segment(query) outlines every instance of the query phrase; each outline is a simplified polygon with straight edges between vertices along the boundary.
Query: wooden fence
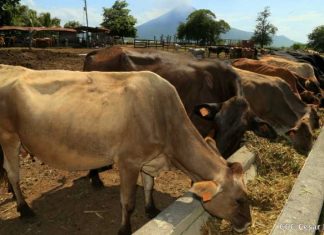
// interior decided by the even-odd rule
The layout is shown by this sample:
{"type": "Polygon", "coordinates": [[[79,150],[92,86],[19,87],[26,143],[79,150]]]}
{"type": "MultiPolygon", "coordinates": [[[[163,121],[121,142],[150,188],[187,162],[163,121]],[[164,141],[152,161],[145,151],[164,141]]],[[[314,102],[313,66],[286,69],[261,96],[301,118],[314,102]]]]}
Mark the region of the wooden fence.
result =
{"type": "Polygon", "coordinates": [[[246,40],[234,40],[226,39],[222,40],[222,43],[215,45],[202,46],[192,42],[182,41],[161,40],[138,39],[134,39],[134,48],[154,48],[171,49],[175,49],[175,44],[179,45],[177,49],[182,49],[186,50],[189,48],[206,48],[206,49],[211,46],[217,46],[230,47],[237,46],[241,47],[254,48],[254,44],[252,41],[246,40]]]}

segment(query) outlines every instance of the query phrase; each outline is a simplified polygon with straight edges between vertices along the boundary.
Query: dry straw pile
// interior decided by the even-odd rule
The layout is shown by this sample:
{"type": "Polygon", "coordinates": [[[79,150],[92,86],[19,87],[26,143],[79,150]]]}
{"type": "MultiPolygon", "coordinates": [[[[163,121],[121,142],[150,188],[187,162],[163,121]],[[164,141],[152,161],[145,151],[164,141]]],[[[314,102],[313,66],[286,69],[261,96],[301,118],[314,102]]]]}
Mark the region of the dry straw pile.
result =
{"type": "MultiPolygon", "coordinates": [[[[246,145],[250,150],[256,154],[256,162],[258,175],[254,181],[248,184],[248,188],[252,203],[252,208],[253,224],[245,234],[269,234],[286,201],[296,179],[307,157],[299,154],[298,154],[286,140],[282,138],[279,138],[275,141],[271,142],[266,139],[258,137],[251,133],[247,133],[245,137],[246,139],[246,145]]],[[[231,230],[230,223],[212,218],[202,227],[202,235],[216,235],[220,234],[224,235],[239,234],[231,230]]],[[[324,108],[318,111],[322,125],[324,122],[324,108]]],[[[316,138],[320,131],[318,129],[315,134],[316,138]]]]}

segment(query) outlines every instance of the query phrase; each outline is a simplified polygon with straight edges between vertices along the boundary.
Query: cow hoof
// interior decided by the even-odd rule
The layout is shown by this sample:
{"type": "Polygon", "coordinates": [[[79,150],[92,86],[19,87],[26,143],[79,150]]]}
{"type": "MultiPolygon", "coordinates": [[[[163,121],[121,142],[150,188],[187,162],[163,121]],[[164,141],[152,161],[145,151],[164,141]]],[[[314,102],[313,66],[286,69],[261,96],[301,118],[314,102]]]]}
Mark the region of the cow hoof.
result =
{"type": "Polygon", "coordinates": [[[104,187],[104,185],[102,181],[98,178],[91,178],[90,181],[93,188],[98,190],[99,189],[103,189],[104,187]]]}
{"type": "Polygon", "coordinates": [[[119,235],[131,235],[132,234],[131,231],[131,227],[129,226],[123,226],[119,229],[118,234],[119,235]]]}
{"type": "Polygon", "coordinates": [[[35,216],[35,214],[31,208],[26,204],[23,204],[19,206],[18,205],[17,210],[20,214],[20,218],[24,219],[27,218],[31,218],[35,216]]]}
{"type": "Polygon", "coordinates": [[[145,213],[147,218],[152,219],[158,215],[161,211],[158,209],[154,207],[150,207],[152,208],[145,208],[145,213]]]}

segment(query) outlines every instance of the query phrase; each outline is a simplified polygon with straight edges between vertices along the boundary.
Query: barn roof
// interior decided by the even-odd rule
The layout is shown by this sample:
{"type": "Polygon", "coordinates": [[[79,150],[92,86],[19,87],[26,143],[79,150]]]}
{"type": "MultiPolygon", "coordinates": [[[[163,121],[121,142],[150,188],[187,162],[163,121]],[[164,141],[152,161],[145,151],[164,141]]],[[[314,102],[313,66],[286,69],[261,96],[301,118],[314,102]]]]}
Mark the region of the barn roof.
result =
{"type": "Polygon", "coordinates": [[[0,26],[0,31],[15,31],[13,30],[22,31],[50,31],[63,32],[67,32],[76,33],[77,31],[77,30],[69,28],[53,27],[31,27],[13,26],[0,26]]]}
{"type": "Polygon", "coordinates": [[[100,27],[93,27],[79,26],[81,27],[74,28],[78,31],[87,31],[93,33],[109,33],[110,30],[106,28],[100,27]]]}

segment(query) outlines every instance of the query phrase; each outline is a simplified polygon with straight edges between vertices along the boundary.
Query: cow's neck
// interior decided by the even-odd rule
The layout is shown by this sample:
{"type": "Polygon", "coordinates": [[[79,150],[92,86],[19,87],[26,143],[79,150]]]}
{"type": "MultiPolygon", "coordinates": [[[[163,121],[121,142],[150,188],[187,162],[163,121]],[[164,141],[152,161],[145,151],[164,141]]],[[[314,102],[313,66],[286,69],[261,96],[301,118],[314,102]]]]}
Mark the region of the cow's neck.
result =
{"type": "Polygon", "coordinates": [[[171,160],[175,166],[185,172],[194,182],[198,181],[207,180],[216,180],[219,182],[223,182],[228,171],[229,170],[225,159],[224,159],[213,150],[200,135],[193,125],[188,119],[181,123],[182,124],[178,123],[177,133],[172,135],[170,139],[171,140],[170,144],[171,146],[169,154],[173,156],[171,160]]]}

